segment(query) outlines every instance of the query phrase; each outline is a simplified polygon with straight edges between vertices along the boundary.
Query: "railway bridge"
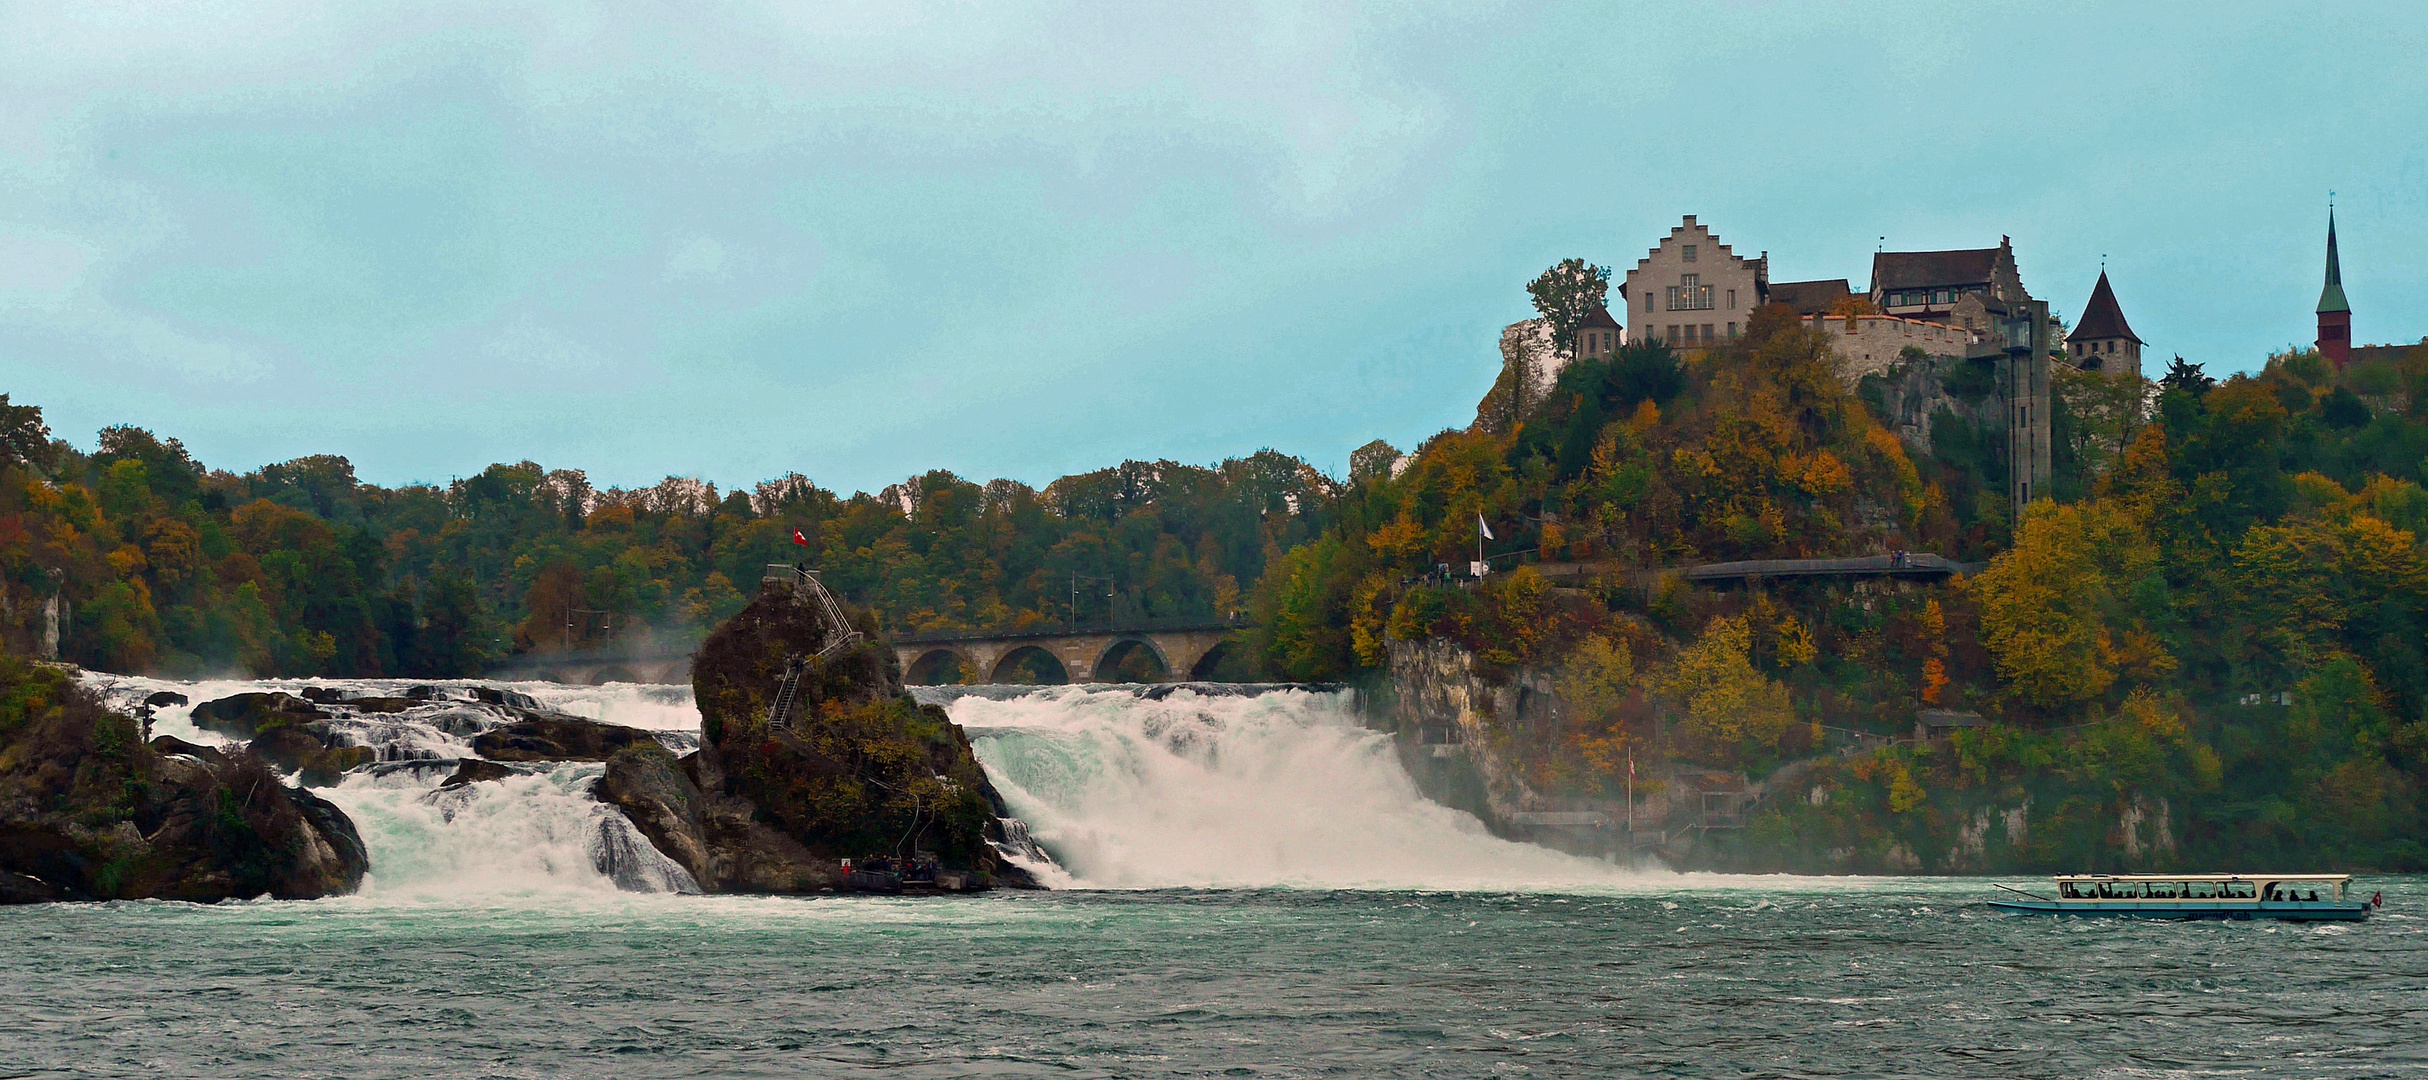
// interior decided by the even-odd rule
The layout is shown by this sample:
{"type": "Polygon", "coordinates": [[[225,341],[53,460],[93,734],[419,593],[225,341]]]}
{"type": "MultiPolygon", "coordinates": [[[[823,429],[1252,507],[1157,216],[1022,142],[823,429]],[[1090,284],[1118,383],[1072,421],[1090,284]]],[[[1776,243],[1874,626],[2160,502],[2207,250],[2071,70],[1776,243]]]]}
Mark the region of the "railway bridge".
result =
{"type": "Polygon", "coordinates": [[[1126,667],[1160,674],[1154,681],[1209,681],[1237,631],[1248,628],[1243,622],[1173,622],[1134,628],[1061,628],[1011,632],[919,633],[892,636],[889,643],[896,652],[907,682],[918,684],[1015,681],[1018,676],[1043,668],[1048,675],[1058,671],[1066,683],[1110,682],[1126,667]]]}

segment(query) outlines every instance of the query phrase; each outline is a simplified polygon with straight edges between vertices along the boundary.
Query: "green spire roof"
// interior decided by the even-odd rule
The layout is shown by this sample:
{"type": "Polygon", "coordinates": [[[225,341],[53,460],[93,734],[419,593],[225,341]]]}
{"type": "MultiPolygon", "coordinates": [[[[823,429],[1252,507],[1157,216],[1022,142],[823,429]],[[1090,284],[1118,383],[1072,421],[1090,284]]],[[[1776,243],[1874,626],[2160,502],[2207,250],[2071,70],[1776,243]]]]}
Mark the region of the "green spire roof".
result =
{"type": "Polygon", "coordinates": [[[2327,247],[2325,283],[2317,309],[2317,313],[2349,313],[2350,309],[2341,285],[2333,212],[2331,207],[2327,247]]]}

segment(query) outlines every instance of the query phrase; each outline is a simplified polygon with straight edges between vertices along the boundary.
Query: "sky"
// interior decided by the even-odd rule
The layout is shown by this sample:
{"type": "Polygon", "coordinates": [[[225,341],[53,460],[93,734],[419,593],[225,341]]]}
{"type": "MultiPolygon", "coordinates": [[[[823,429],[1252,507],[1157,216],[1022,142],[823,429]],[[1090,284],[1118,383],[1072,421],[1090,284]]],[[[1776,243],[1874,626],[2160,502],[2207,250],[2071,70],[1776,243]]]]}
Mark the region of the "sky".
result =
{"type": "Polygon", "coordinates": [[[2428,4],[1534,4],[510,3],[110,5],[0,1],[0,387],[80,448],[113,423],[178,437],[208,466],[242,471],[308,454],[343,453],[373,483],[444,482],[504,460],[582,469],[602,488],[693,475],[729,488],[796,471],[848,493],[935,468],[1036,483],[1134,458],[1207,463],[1274,447],[1339,475],[1351,449],[1380,437],[1403,449],[1467,422],[1497,372],[1499,328],[1531,314],[1523,283],[1567,256],[1625,269],[1690,213],[1743,254],[1768,251],[1774,280],[1868,276],[1871,251],[1988,247],[2011,235],[2027,287],[2072,319],[2104,266],[2155,370],[2177,353],[2221,375],[2312,337],[2330,190],[2358,342],[2412,342],[2428,334],[2428,4]]]}

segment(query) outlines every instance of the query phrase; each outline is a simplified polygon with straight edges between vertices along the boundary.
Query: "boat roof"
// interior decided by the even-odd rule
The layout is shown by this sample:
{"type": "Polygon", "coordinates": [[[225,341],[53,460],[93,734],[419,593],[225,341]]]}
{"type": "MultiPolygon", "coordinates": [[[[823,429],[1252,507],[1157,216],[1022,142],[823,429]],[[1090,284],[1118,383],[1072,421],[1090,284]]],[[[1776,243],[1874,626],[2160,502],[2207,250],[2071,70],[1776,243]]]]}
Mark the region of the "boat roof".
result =
{"type": "Polygon", "coordinates": [[[2194,881],[2307,881],[2342,882],[2351,880],[2350,874],[2300,874],[2231,873],[2227,874],[2127,874],[2117,875],[2099,874],[2055,875],[2055,881],[2148,881],[2171,882],[2194,881]]]}

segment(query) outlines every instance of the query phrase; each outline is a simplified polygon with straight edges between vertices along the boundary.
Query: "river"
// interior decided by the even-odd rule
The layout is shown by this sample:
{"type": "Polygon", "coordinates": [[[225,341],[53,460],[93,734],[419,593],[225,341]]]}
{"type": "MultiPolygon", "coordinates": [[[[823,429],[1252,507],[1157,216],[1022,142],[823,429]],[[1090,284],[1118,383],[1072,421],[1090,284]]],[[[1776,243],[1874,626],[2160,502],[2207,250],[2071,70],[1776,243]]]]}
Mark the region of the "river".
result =
{"type": "MultiPolygon", "coordinates": [[[[949,699],[1007,799],[1059,861],[1054,891],[924,899],[708,897],[620,888],[588,856],[604,828],[579,766],[498,786],[446,814],[419,781],[351,777],[331,795],[362,823],[373,871],[360,895],[310,903],[49,905],[0,912],[0,1076],[1512,1076],[2392,1076],[2428,1072],[2428,880],[2385,877],[2386,911],[2362,925],[2190,924],[2037,919],[1989,913],[1984,880],[1738,877],[1631,871],[1492,838],[1469,818],[1424,801],[1338,697],[1297,692],[1233,698],[1063,689],[949,699]]],[[[663,731],[676,741],[697,723],[679,689],[517,686],[553,707],[663,731]]],[[[189,687],[198,699],[263,683],[189,687]]],[[[200,738],[170,710],[158,727],[200,738]]],[[[125,679],[120,696],[170,685],[125,679]]]]}

